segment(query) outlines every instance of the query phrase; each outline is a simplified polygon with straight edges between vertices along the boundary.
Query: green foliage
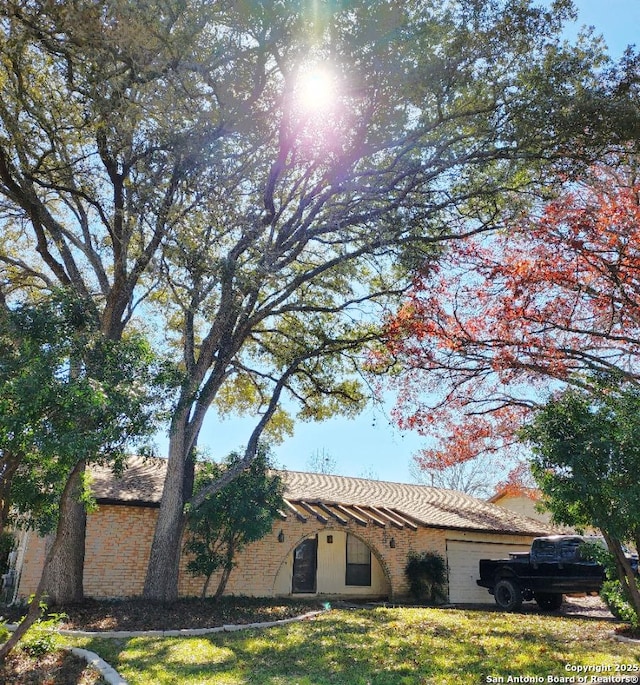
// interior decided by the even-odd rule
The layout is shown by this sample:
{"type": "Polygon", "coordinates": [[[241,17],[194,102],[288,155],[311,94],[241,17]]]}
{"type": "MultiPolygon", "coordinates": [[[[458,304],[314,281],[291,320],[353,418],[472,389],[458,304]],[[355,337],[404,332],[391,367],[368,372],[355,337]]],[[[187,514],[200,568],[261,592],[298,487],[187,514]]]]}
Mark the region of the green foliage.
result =
{"type": "Polygon", "coordinates": [[[592,559],[604,566],[607,579],[601,588],[600,595],[613,615],[620,620],[626,621],[637,628],[640,624],[639,616],[629,601],[621,584],[617,577],[617,569],[614,555],[608,550],[604,544],[593,543],[589,542],[582,545],[582,554],[585,559],[592,559]]]}
{"type": "Polygon", "coordinates": [[[206,577],[201,595],[205,596],[211,576],[218,570],[223,571],[215,596],[221,596],[234,564],[234,557],[246,544],[260,539],[271,530],[273,522],[283,506],[282,496],[283,486],[279,477],[268,473],[270,465],[269,452],[263,444],[255,459],[229,483],[216,490],[215,483],[231,469],[237,468],[242,457],[234,452],[221,464],[206,462],[198,464],[195,481],[196,493],[205,488],[214,488],[199,507],[188,512],[187,526],[188,534],[185,550],[192,556],[187,567],[192,575],[206,577]]]}
{"type": "Polygon", "coordinates": [[[446,600],[446,593],[445,586],[447,581],[446,562],[440,554],[431,551],[419,552],[412,551],[408,555],[408,559],[405,569],[405,575],[408,579],[411,594],[418,600],[425,600],[431,603],[435,603],[446,600]]]}
{"type": "Polygon", "coordinates": [[[621,565],[624,555],[622,543],[631,539],[637,546],[640,539],[640,481],[637,476],[640,471],[640,388],[630,383],[618,383],[615,378],[592,378],[592,391],[570,389],[548,402],[535,416],[532,422],[521,431],[521,438],[532,447],[531,470],[544,496],[544,502],[556,522],[578,528],[592,527],[601,530],[616,561],[616,575],[621,584],[625,596],[640,617],[640,596],[633,580],[621,565]]]}
{"type": "Polygon", "coordinates": [[[8,640],[10,635],[10,632],[7,627],[2,617],[0,617],[0,644],[2,644],[8,640]]]}
{"type": "Polygon", "coordinates": [[[617,618],[621,620],[629,623],[636,628],[640,626],[640,617],[626,597],[621,584],[618,580],[608,580],[603,584],[600,595],[613,615],[617,618]]]}
{"type": "Polygon", "coordinates": [[[142,443],[155,429],[164,371],[156,364],[148,343],[140,336],[131,334],[118,341],[109,340],[96,329],[92,305],[61,291],[35,304],[7,308],[0,312],[0,464],[5,474],[0,490],[3,509],[28,517],[29,523],[43,532],[51,531],[57,518],[59,498],[69,473],[78,461],[107,463],[121,469],[127,450],[142,443]]]}
{"type": "MultiPolygon", "coordinates": [[[[22,639],[20,643],[20,648],[29,655],[36,658],[41,657],[46,654],[53,651],[59,647],[61,643],[61,639],[56,630],[60,624],[67,616],[63,613],[53,613],[37,620],[35,624],[31,627],[22,639]]],[[[46,611],[46,605],[41,605],[42,611],[46,611]]]]}
{"type": "Polygon", "coordinates": [[[605,530],[618,540],[634,539],[636,530],[640,529],[640,511],[637,506],[640,496],[640,482],[637,477],[640,467],[640,389],[629,384],[618,386],[605,379],[594,386],[598,389],[595,394],[575,389],[568,390],[550,401],[521,432],[522,439],[531,445],[533,453],[531,465],[535,477],[546,498],[546,503],[558,523],[580,527],[590,526],[605,530]]]}

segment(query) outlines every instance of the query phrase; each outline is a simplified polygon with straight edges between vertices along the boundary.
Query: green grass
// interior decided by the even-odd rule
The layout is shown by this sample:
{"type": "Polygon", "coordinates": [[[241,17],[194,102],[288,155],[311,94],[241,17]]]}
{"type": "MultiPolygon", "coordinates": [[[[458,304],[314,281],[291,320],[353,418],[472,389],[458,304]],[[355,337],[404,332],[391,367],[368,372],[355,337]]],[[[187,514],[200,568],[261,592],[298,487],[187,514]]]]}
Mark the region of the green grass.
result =
{"type": "MultiPolygon", "coordinates": [[[[97,652],[117,669],[130,685],[354,685],[454,685],[490,682],[518,682],[516,676],[538,676],[549,682],[548,677],[569,678],[578,674],[565,667],[602,668],[607,675],[620,676],[615,666],[640,670],[640,650],[637,645],[610,640],[611,623],[533,614],[508,614],[493,612],[427,609],[378,609],[373,610],[331,611],[313,620],[262,630],[252,630],[194,638],[135,638],[127,640],[74,640],[74,643],[97,652]]],[[[591,682],[591,675],[583,672],[584,682],[591,682]]],[[[576,680],[558,680],[554,682],[581,682],[576,680]]]]}

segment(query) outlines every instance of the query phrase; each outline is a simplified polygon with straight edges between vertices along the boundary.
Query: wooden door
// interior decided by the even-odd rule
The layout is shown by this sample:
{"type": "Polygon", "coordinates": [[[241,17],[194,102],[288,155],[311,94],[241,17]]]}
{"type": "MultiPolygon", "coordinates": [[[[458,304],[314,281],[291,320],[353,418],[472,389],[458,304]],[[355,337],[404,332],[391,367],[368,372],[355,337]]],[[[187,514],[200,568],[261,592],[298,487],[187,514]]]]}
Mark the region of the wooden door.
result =
{"type": "Polygon", "coordinates": [[[317,564],[317,537],[304,540],[295,548],[294,553],[292,589],[293,593],[316,593],[317,564]]]}

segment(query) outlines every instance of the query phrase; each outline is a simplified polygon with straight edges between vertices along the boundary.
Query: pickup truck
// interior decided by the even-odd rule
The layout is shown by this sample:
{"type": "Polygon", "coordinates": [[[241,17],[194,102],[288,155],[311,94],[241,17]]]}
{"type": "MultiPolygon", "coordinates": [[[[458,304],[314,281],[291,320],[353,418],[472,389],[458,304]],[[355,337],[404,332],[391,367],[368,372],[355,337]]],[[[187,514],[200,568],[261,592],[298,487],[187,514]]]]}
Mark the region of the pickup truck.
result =
{"type": "Polygon", "coordinates": [[[477,584],[488,589],[489,593],[493,595],[498,606],[504,610],[510,611],[517,610],[524,601],[535,600],[541,609],[549,611],[558,609],[562,603],[564,594],[593,593],[599,592],[605,577],[604,568],[596,562],[583,557],[582,549],[585,542],[594,542],[593,538],[575,535],[557,535],[534,539],[529,553],[512,553],[509,559],[494,560],[482,559],[479,563],[479,577],[477,584]]]}

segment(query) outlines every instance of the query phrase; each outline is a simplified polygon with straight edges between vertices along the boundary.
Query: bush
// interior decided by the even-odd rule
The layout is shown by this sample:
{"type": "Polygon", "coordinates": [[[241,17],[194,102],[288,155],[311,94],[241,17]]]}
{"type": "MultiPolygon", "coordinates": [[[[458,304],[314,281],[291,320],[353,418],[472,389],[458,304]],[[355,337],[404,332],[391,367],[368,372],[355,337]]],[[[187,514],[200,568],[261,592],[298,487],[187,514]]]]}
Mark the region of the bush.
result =
{"type": "Polygon", "coordinates": [[[9,555],[15,544],[15,539],[12,533],[5,531],[0,536],[0,574],[4,574],[8,569],[8,563],[9,555]]]}
{"type": "MultiPolygon", "coordinates": [[[[57,649],[60,643],[60,637],[56,630],[60,624],[67,616],[63,613],[52,613],[43,618],[38,619],[30,628],[23,637],[19,644],[21,650],[33,657],[37,658],[42,656],[57,649]]],[[[42,612],[46,611],[46,604],[41,603],[40,607],[42,612]]]]}
{"type": "Polygon", "coordinates": [[[603,584],[600,595],[610,611],[617,619],[630,623],[632,627],[636,628],[640,626],[640,618],[632,605],[626,598],[621,584],[617,577],[617,571],[613,555],[604,547],[598,544],[588,543],[583,546],[583,554],[585,558],[594,560],[604,566],[607,580],[603,584]]]}
{"type": "Polygon", "coordinates": [[[446,566],[444,558],[436,552],[410,552],[405,569],[405,575],[409,582],[409,588],[412,595],[416,600],[428,602],[434,604],[447,599],[445,587],[447,581],[446,566]]]}
{"type": "Polygon", "coordinates": [[[620,582],[616,580],[609,580],[604,583],[600,592],[601,597],[613,615],[620,620],[630,623],[633,628],[640,627],[640,619],[632,606],[625,598],[620,582]]]}

